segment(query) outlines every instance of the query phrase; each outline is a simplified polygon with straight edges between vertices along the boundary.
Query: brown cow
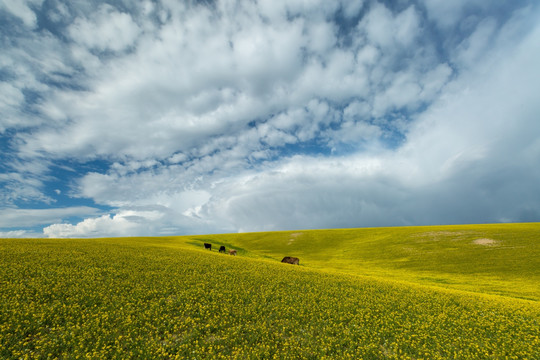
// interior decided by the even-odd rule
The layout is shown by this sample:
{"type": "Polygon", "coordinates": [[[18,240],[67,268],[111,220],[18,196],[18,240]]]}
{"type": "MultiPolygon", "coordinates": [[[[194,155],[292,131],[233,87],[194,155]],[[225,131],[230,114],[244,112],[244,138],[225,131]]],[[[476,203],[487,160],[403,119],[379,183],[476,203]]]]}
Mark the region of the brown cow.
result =
{"type": "Polygon", "coordinates": [[[284,263],[299,265],[299,258],[286,256],[286,257],[283,258],[281,262],[284,263]]]}
{"type": "Polygon", "coordinates": [[[229,251],[228,251],[230,255],[236,256],[237,254],[237,250],[233,249],[229,249],[229,251]]]}

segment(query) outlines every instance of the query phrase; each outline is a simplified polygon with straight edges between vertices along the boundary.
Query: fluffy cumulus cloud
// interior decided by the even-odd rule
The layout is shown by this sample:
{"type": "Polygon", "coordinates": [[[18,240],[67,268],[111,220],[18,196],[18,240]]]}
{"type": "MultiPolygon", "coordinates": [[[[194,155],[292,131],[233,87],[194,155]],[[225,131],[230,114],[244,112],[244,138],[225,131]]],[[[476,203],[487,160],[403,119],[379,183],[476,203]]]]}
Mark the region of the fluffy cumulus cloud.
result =
{"type": "Polygon", "coordinates": [[[92,13],[90,19],[77,17],[74,22],[68,29],[68,33],[73,40],[80,45],[91,50],[104,51],[121,51],[133,46],[141,31],[128,13],[120,12],[110,5],[106,4],[100,6],[96,13],[92,13]]]}
{"type": "Polygon", "coordinates": [[[3,50],[0,56],[0,186],[1,236],[39,236],[62,237],[152,235],[315,228],[513,221],[540,221],[540,169],[540,128],[537,95],[540,91],[540,7],[526,0],[494,5],[488,1],[279,1],[143,1],[134,3],[111,1],[94,3],[32,0],[0,4],[3,50]]]}
{"type": "Polygon", "coordinates": [[[14,17],[18,20],[22,22],[25,26],[31,29],[35,28],[37,25],[37,16],[33,9],[34,8],[39,8],[43,2],[43,0],[4,0],[0,5],[0,9],[8,12],[14,17]]]}
{"type": "Polygon", "coordinates": [[[159,221],[162,216],[159,212],[149,211],[143,211],[123,210],[113,216],[109,215],[103,215],[99,217],[92,218],[88,218],[74,225],[70,224],[54,224],[46,227],[42,230],[46,236],[61,237],[107,236],[120,236],[132,234],[135,232],[142,235],[148,234],[149,227],[147,223],[154,221],[159,221]]]}

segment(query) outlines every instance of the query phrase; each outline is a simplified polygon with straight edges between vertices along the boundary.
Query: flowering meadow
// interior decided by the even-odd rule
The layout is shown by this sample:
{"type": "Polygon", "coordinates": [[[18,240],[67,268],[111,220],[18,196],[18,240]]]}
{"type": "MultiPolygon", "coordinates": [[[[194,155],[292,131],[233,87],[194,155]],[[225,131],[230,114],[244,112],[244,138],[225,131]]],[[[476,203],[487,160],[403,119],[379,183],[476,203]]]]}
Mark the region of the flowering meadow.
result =
{"type": "Polygon", "coordinates": [[[243,249],[236,257],[203,250],[192,238],[162,239],[0,239],[0,359],[540,359],[540,304],[536,301],[431,287],[392,280],[333,272],[261,259],[243,249]]]}
{"type": "Polygon", "coordinates": [[[198,240],[228,242],[242,248],[249,249],[249,254],[280,261],[284,254],[298,256],[304,266],[343,273],[357,274],[459,290],[463,290],[540,301],[540,223],[502,223],[492,224],[395,227],[288,231],[274,232],[194,236],[189,238],[198,240]]]}

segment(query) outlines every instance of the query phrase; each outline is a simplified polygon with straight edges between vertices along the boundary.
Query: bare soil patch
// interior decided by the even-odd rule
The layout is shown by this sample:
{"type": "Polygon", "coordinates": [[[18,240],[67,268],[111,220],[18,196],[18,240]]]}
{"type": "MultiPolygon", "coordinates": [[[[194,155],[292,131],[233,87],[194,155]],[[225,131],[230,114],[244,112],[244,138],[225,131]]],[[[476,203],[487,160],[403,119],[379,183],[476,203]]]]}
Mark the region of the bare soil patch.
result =
{"type": "Polygon", "coordinates": [[[296,239],[299,236],[304,234],[301,232],[297,233],[294,233],[290,234],[291,237],[288,242],[287,245],[291,245],[296,239]]]}
{"type": "Polygon", "coordinates": [[[473,241],[473,244],[487,246],[498,246],[499,244],[500,243],[496,240],[487,238],[481,238],[473,241]]]}

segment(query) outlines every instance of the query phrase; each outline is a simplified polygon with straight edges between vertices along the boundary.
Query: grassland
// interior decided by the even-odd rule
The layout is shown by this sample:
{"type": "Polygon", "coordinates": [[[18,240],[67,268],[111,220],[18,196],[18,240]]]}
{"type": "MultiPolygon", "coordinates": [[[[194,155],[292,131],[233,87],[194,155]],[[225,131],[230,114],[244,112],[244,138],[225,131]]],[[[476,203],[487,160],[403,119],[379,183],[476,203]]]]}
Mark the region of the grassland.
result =
{"type": "Polygon", "coordinates": [[[221,358],[260,359],[540,359],[540,304],[538,300],[538,244],[539,224],[516,224],[455,227],[363,229],[155,238],[0,240],[0,359],[126,359],[217,359],[221,358]],[[202,250],[203,241],[236,247],[240,255],[235,257],[202,250]],[[283,255],[300,256],[302,266],[285,265],[278,262],[283,255]]]}
{"type": "Polygon", "coordinates": [[[521,224],[499,224],[349,229],[298,231],[217,235],[189,238],[196,241],[212,241],[248,249],[251,256],[280,260],[285,254],[301,258],[301,264],[314,268],[382,278],[462,290],[502,295],[540,301],[540,223],[525,223],[521,224]]]}

